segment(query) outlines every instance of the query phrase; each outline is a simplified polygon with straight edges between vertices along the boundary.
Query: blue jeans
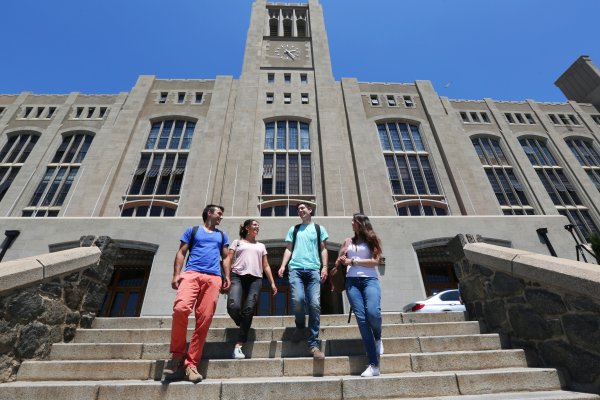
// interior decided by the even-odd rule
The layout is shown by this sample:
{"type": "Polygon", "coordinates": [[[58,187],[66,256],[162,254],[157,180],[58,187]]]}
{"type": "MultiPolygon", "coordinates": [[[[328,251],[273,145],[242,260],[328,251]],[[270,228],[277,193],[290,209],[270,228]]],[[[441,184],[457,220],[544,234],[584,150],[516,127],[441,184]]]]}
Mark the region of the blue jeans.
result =
{"type": "Polygon", "coordinates": [[[309,347],[319,347],[319,342],[318,338],[320,326],[320,274],[319,270],[297,269],[290,269],[289,274],[289,280],[291,288],[292,300],[296,327],[300,329],[305,328],[305,308],[308,308],[308,326],[310,334],[307,340],[309,347]]]}
{"type": "Polygon", "coordinates": [[[382,322],[380,302],[381,300],[381,290],[378,278],[370,277],[348,277],[346,281],[346,291],[349,302],[354,312],[365,349],[368,357],[369,363],[375,366],[379,366],[379,354],[377,354],[375,342],[381,339],[382,322]]]}

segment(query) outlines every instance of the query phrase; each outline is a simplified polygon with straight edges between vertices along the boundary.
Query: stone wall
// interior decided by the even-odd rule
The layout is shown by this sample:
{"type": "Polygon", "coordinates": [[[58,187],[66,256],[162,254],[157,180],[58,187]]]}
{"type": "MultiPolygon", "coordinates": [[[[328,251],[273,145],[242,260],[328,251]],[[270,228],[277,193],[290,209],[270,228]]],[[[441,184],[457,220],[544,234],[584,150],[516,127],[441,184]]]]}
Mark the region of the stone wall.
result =
{"type": "Polygon", "coordinates": [[[74,338],[77,327],[89,328],[101,306],[113,272],[113,262],[118,251],[117,246],[107,237],[83,236],[80,241],[80,247],[98,247],[102,254],[90,265],[90,257],[81,256],[77,249],[45,255],[38,258],[19,260],[0,264],[0,274],[5,281],[12,280],[16,282],[13,288],[0,290],[0,383],[14,380],[21,362],[27,359],[45,359],[49,354],[53,342],[69,342],[74,338]],[[44,265],[43,260],[55,259],[55,264],[44,265]],[[57,270],[62,273],[50,274],[45,268],[57,270]],[[39,280],[39,272],[34,268],[37,263],[37,269],[43,269],[39,280]]]}
{"type": "Polygon", "coordinates": [[[573,390],[600,393],[600,266],[480,243],[474,237],[461,235],[453,240],[451,247],[455,261],[455,270],[460,282],[461,294],[470,319],[480,321],[483,331],[500,333],[504,347],[525,349],[530,366],[554,367],[562,373],[567,387],[573,390]]]}

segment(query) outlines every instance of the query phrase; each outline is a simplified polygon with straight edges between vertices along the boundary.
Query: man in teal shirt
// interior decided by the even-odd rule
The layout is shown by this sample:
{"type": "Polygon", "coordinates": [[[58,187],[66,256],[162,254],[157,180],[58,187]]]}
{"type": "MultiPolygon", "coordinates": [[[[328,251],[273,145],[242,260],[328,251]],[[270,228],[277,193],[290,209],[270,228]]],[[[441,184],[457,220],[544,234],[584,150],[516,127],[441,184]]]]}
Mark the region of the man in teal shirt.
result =
{"type": "Polygon", "coordinates": [[[323,359],[324,355],[320,348],[320,342],[318,338],[320,327],[320,283],[325,281],[327,277],[328,252],[326,248],[327,232],[323,226],[316,227],[312,220],[312,208],[304,203],[300,203],[297,208],[302,223],[298,226],[292,226],[289,230],[285,239],[287,245],[278,274],[282,278],[289,260],[289,280],[291,289],[296,328],[293,334],[293,340],[299,341],[305,328],[305,303],[308,309],[308,323],[309,333],[307,341],[314,358],[323,359]],[[320,241],[317,236],[317,230],[320,230],[320,241]]]}

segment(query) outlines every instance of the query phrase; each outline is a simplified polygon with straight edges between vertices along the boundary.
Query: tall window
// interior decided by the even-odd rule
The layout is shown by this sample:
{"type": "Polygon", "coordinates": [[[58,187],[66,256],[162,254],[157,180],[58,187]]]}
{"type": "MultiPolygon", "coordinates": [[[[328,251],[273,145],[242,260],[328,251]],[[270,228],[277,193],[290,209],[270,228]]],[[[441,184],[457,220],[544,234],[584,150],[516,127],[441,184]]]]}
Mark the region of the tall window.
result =
{"type": "Polygon", "coordinates": [[[577,192],[550,151],[545,141],[533,138],[523,138],[520,142],[525,152],[553,202],[557,208],[560,214],[566,216],[575,227],[581,238],[587,239],[591,232],[598,232],[598,229],[591,217],[586,206],[584,206],[577,192]]]}
{"type": "Polygon", "coordinates": [[[524,191],[523,187],[517,178],[502,149],[498,140],[490,138],[481,137],[477,138],[473,138],[472,142],[501,208],[505,215],[534,215],[534,210],[530,205],[524,191]]]}
{"type": "Polygon", "coordinates": [[[265,139],[263,157],[263,165],[261,195],[261,216],[277,216],[296,215],[295,204],[302,200],[310,201],[314,200],[309,124],[304,122],[292,120],[280,120],[265,123],[265,139]],[[274,206],[262,207],[262,202],[268,202],[274,206]]]}
{"type": "Polygon", "coordinates": [[[61,206],[62,206],[71,187],[74,183],[76,176],[93,140],[93,136],[89,134],[81,132],[75,133],[63,136],[62,142],[56,152],[50,163],[47,167],[44,175],[37,187],[28,205],[23,211],[23,217],[57,217],[61,206]]]}
{"type": "Polygon", "coordinates": [[[566,142],[569,147],[598,190],[600,191],[600,155],[596,150],[591,140],[575,139],[567,139],[566,142]]]}
{"type": "Polygon", "coordinates": [[[38,135],[32,132],[24,132],[9,136],[7,141],[0,151],[0,202],[8,190],[21,167],[28,157],[38,139],[38,135]]]}
{"type": "Polygon", "coordinates": [[[141,154],[139,163],[135,170],[121,210],[121,216],[174,216],[177,208],[190,147],[195,127],[195,121],[166,119],[152,123],[149,134],[141,154]]]}
{"type": "Polygon", "coordinates": [[[395,206],[399,215],[447,215],[447,207],[444,196],[440,191],[433,168],[429,160],[429,154],[425,147],[419,128],[415,125],[402,122],[377,123],[377,128],[391,186],[395,206]]]}

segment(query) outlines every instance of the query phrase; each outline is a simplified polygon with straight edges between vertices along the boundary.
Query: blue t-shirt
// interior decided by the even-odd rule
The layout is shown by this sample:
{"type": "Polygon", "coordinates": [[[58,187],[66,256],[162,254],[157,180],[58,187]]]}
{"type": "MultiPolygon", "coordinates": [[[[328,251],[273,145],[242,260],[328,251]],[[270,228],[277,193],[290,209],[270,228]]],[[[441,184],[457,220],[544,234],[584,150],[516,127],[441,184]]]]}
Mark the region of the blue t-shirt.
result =
{"type": "MultiPolygon", "coordinates": [[[[319,271],[321,264],[320,250],[317,249],[318,243],[316,230],[314,222],[307,225],[301,224],[297,234],[294,249],[289,264],[290,269],[300,268],[315,269],[319,271]]],[[[293,243],[293,234],[295,226],[292,226],[289,230],[285,239],[286,242],[293,243]]],[[[328,234],[325,228],[320,224],[321,242],[328,240],[328,234]]]]}
{"type": "Polygon", "coordinates": [[[203,227],[199,225],[194,242],[191,238],[193,227],[188,227],[181,237],[180,241],[189,245],[191,249],[185,270],[195,271],[213,275],[221,276],[221,271],[220,264],[222,247],[229,247],[228,236],[224,231],[222,236],[220,231],[216,229],[211,233],[207,232],[203,227]]]}

